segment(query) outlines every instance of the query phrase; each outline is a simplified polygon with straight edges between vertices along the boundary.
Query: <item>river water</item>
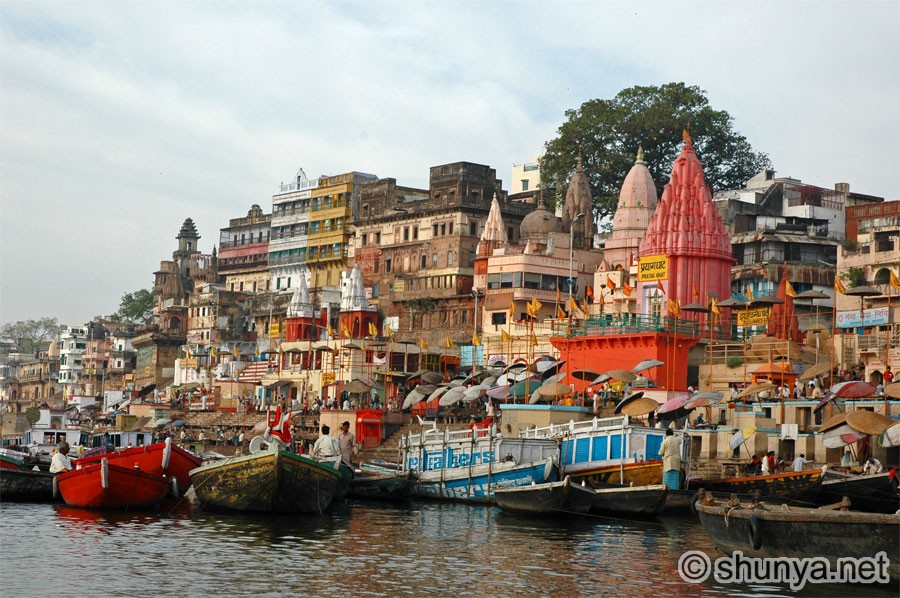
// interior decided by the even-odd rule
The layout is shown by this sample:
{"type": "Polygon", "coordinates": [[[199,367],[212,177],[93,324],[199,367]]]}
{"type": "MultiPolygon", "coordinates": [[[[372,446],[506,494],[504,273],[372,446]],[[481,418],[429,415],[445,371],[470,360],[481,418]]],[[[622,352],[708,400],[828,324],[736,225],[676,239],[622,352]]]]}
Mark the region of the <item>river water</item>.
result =
{"type": "MultiPolygon", "coordinates": [[[[4,596],[181,596],[237,596],[292,594],[298,596],[577,596],[794,595],[786,587],[721,585],[715,582],[692,585],[680,580],[677,561],[686,550],[702,550],[714,558],[720,556],[695,519],[685,518],[633,521],[595,517],[548,520],[507,515],[496,508],[432,502],[384,503],[349,502],[335,505],[323,516],[251,516],[208,512],[185,501],[164,507],[160,514],[104,513],[56,505],[0,503],[0,537],[4,548],[0,564],[0,590],[4,596]]],[[[808,586],[800,595],[833,595],[896,596],[896,593],[851,586],[808,586]]]]}

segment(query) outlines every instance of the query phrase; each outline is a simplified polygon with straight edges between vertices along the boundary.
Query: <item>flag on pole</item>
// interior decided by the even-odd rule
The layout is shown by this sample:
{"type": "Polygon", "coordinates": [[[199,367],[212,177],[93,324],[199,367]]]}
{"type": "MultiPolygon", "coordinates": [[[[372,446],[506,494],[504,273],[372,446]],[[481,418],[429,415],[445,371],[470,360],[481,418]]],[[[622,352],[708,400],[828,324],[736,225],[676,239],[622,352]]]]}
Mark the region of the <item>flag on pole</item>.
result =
{"type": "Polygon", "coordinates": [[[232,351],[232,355],[234,359],[237,359],[239,356],[239,352],[237,344],[236,343],[233,347],[232,351]]]}
{"type": "Polygon", "coordinates": [[[392,336],[393,332],[392,328],[385,324],[384,328],[385,330],[384,334],[386,335],[384,336],[390,337],[392,336]]]}
{"type": "Polygon", "coordinates": [[[345,324],[341,324],[341,336],[345,338],[350,338],[353,336],[352,335],[350,331],[345,324]]]}
{"type": "Polygon", "coordinates": [[[834,279],[834,288],[837,293],[844,294],[846,293],[846,289],[837,276],[835,276],[834,279]]]}
{"type": "Polygon", "coordinates": [[[657,281],[657,289],[664,294],[666,294],[666,293],[661,281],[657,281]]]}
{"type": "Polygon", "coordinates": [[[514,316],[515,310],[515,305],[513,300],[511,298],[510,302],[509,311],[510,320],[512,320],[514,316]]]}
{"type": "Polygon", "coordinates": [[[561,295],[560,290],[561,289],[557,288],[556,295],[556,303],[559,304],[561,303],[561,295]]]}
{"type": "Polygon", "coordinates": [[[751,303],[755,301],[755,297],[752,290],[749,286],[745,286],[745,290],[747,302],[751,303]]]}
{"type": "Polygon", "coordinates": [[[454,343],[449,336],[446,336],[445,340],[445,344],[446,348],[450,349],[455,348],[455,344],[454,343]]]}
{"type": "Polygon", "coordinates": [[[481,341],[477,333],[474,333],[472,339],[472,345],[476,347],[481,346],[481,341]]]}
{"type": "Polygon", "coordinates": [[[607,279],[606,283],[608,288],[612,291],[614,292],[615,291],[617,287],[614,281],[607,274],[607,279]]]}
{"type": "Polygon", "coordinates": [[[501,342],[509,342],[510,340],[510,336],[505,330],[501,330],[501,342]]]}
{"type": "Polygon", "coordinates": [[[568,308],[570,312],[574,314],[575,311],[580,310],[580,309],[577,303],[573,297],[569,297],[568,301],[567,302],[567,308],[568,308]]]}
{"type": "Polygon", "coordinates": [[[330,339],[336,336],[335,332],[330,322],[327,326],[327,333],[330,339]]]}
{"type": "Polygon", "coordinates": [[[560,319],[566,319],[567,317],[566,313],[565,312],[560,305],[557,305],[557,318],[560,319]]]}
{"type": "Polygon", "coordinates": [[[378,336],[379,333],[377,328],[374,323],[370,321],[368,325],[369,336],[378,336]]]}
{"type": "Polygon", "coordinates": [[[218,355],[217,352],[217,350],[215,346],[212,346],[210,349],[210,357],[214,359],[216,359],[218,355]]]}
{"type": "Polygon", "coordinates": [[[534,332],[535,331],[531,331],[530,338],[532,345],[536,345],[538,341],[534,332]]]}
{"type": "Polygon", "coordinates": [[[420,348],[424,350],[428,350],[430,348],[424,339],[425,338],[420,338],[419,340],[419,344],[420,348]]]}
{"type": "Polygon", "coordinates": [[[591,314],[590,306],[587,300],[585,299],[582,304],[581,309],[586,317],[589,317],[591,314]]]}
{"type": "Polygon", "coordinates": [[[673,316],[677,318],[680,314],[680,305],[677,299],[673,299],[669,298],[668,301],[668,310],[673,316]]]}
{"type": "Polygon", "coordinates": [[[633,287],[630,286],[627,279],[626,279],[624,280],[623,281],[623,291],[626,296],[630,296],[633,292],[633,287]]]}
{"type": "Polygon", "coordinates": [[[593,289],[591,285],[587,285],[586,287],[585,296],[589,303],[593,303],[594,301],[594,293],[593,289]]]}
{"type": "Polygon", "coordinates": [[[900,289],[900,279],[891,269],[890,274],[890,286],[894,288],[900,289]]]}
{"type": "Polygon", "coordinates": [[[535,314],[542,308],[542,303],[537,300],[535,296],[532,299],[533,310],[535,314]]]}
{"type": "Polygon", "coordinates": [[[693,298],[695,303],[699,303],[700,301],[700,294],[697,286],[695,284],[693,287],[693,298]]]}
{"type": "Polygon", "coordinates": [[[711,300],[711,312],[717,316],[721,316],[721,310],[718,306],[716,301],[714,297],[711,300]]]}
{"type": "Polygon", "coordinates": [[[255,355],[256,357],[260,357],[260,350],[259,343],[256,344],[255,355]]]}
{"type": "Polygon", "coordinates": [[[786,296],[791,297],[796,297],[796,293],[795,290],[790,282],[791,281],[786,281],[786,286],[785,288],[786,296]]]}
{"type": "Polygon", "coordinates": [[[526,313],[529,318],[535,318],[536,316],[534,312],[533,304],[529,301],[526,305],[526,313]]]}

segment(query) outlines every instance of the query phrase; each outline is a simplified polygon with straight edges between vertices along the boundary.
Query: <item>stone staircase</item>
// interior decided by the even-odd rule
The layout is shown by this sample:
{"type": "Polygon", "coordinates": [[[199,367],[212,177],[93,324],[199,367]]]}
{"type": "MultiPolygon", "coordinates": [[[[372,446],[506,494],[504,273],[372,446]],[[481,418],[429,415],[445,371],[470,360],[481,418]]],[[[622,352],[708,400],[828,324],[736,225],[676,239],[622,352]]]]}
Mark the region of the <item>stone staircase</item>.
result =
{"type": "MultiPolygon", "coordinates": [[[[399,446],[401,439],[408,434],[418,434],[422,427],[418,422],[410,422],[402,425],[392,434],[383,441],[381,445],[374,447],[365,448],[360,450],[358,457],[359,463],[382,461],[393,463],[397,462],[399,455],[399,446]]],[[[438,429],[442,430],[446,427],[452,431],[469,429],[469,423],[455,423],[453,424],[438,424],[438,429]]],[[[430,422],[425,424],[426,428],[431,426],[430,422]]]]}

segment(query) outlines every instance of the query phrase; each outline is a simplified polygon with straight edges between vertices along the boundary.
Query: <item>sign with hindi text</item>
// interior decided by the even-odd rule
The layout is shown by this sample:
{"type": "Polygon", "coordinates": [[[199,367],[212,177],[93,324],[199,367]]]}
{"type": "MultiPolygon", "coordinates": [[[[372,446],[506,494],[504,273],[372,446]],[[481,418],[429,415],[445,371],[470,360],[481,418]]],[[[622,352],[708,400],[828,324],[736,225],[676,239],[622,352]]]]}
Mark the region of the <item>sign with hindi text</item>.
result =
{"type": "Polygon", "coordinates": [[[838,311],[835,317],[835,326],[838,328],[851,328],[884,325],[888,323],[888,307],[863,309],[863,318],[861,319],[859,310],[847,311],[838,311]]]}
{"type": "Polygon", "coordinates": [[[737,311],[737,327],[746,327],[767,325],[770,317],[770,309],[767,307],[763,307],[737,311]]]}
{"type": "Polygon", "coordinates": [[[647,256],[639,258],[638,275],[638,281],[643,282],[664,280],[668,280],[668,257],[665,255],[656,255],[652,256],[647,256]]]}

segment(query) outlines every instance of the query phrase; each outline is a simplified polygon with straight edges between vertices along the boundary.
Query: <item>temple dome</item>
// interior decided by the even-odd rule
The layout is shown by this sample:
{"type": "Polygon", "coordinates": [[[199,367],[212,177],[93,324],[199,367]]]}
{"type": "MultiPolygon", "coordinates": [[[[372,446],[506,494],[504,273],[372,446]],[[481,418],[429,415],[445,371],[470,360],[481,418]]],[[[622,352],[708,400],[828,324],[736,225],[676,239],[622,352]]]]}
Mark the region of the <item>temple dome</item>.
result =
{"type": "Polygon", "coordinates": [[[559,222],[555,215],[544,206],[540,206],[525,217],[520,226],[520,236],[522,240],[545,240],[550,233],[559,232],[562,230],[559,222]]]}

